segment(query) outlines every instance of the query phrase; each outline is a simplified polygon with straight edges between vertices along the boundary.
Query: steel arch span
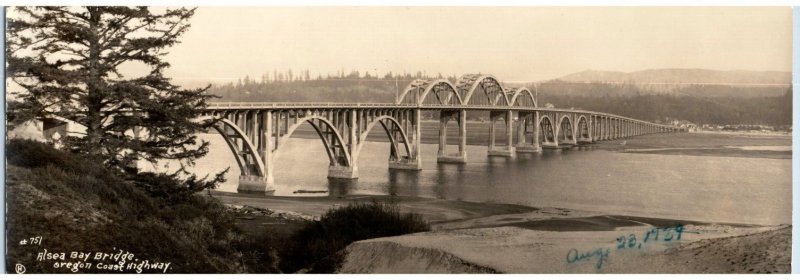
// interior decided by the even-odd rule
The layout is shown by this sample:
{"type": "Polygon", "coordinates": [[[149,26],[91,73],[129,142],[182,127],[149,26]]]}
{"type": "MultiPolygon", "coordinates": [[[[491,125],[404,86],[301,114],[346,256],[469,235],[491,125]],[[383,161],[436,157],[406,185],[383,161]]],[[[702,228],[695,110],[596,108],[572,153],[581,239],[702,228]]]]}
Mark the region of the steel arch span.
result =
{"type": "Polygon", "coordinates": [[[396,101],[397,104],[435,105],[460,105],[463,103],[456,87],[451,83],[448,80],[442,79],[430,81],[430,80],[417,79],[411,82],[402,92],[396,101]]]}
{"type": "Polygon", "coordinates": [[[509,106],[509,100],[506,95],[506,91],[498,79],[491,75],[477,74],[466,74],[459,78],[456,85],[463,99],[462,105],[481,105],[504,106],[509,106]],[[477,97],[474,96],[479,87],[485,95],[477,97]]]}
{"type": "Polygon", "coordinates": [[[525,87],[520,88],[511,88],[506,90],[506,96],[510,96],[509,101],[509,106],[520,107],[539,107],[536,99],[529,89],[525,87]]]}

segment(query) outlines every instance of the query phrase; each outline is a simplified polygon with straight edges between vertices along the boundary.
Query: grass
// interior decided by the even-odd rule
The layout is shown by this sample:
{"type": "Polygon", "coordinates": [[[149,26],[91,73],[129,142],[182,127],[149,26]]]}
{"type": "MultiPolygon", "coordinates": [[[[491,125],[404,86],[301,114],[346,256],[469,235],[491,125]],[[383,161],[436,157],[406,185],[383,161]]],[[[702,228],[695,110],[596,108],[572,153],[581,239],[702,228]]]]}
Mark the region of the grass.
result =
{"type": "MultiPolygon", "coordinates": [[[[56,150],[36,141],[12,140],[7,143],[7,237],[9,241],[6,268],[12,272],[16,263],[25,264],[28,273],[65,273],[69,270],[53,268],[53,262],[35,262],[36,254],[43,249],[53,252],[113,252],[119,250],[130,251],[140,260],[172,262],[170,273],[192,273],[247,272],[254,268],[248,266],[247,255],[263,249],[252,246],[258,241],[246,238],[233,224],[234,218],[217,199],[201,195],[186,196],[184,200],[170,200],[152,195],[120,174],[96,162],[78,155],[56,150]],[[21,246],[16,244],[19,240],[42,235],[42,246],[21,246]]],[[[175,184],[173,188],[187,187],[175,184]]],[[[89,270],[84,272],[102,272],[89,270]]]]}

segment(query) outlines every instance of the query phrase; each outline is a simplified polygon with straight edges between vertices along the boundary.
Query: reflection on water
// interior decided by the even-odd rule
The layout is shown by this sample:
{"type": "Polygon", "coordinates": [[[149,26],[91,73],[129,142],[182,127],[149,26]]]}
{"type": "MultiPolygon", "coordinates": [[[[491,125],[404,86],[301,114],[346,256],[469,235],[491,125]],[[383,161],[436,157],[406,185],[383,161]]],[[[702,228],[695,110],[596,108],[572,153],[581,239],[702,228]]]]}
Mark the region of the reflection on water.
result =
{"type": "MultiPolygon", "coordinates": [[[[422,149],[423,171],[388,170],[388,143],[367,142],[359,160],[359,180],[335,180],[326,178],[328,162],[319,139],[293,139],[284,146],[275,168],[276,196],[311,195],[341,196],[352,195],[388,195],[426,197],[453,200],[506,203],[533,206],[547,206],[599,211],[616,214],[723,222],[766,224],[791,223],[791,160],[775,159],[619,153],[585,147],[559,151],[547,151],[537,154],[520,154],[515,158],[486,157],[486,148],[482,146],[467,146],[468,161],[465,165],[436,163],[436,145],[423,144],[422,149]],[[309,191],[319,193],[295,193],[309,191]]],[[[203,135],[205,139],[212,141],[212,149],[208,156],[198,161],[195,170],[199,175],[232,167],[222,191],[236,191],[238,171],[233,157],[221,138],[215,135],[203,135]]]]}

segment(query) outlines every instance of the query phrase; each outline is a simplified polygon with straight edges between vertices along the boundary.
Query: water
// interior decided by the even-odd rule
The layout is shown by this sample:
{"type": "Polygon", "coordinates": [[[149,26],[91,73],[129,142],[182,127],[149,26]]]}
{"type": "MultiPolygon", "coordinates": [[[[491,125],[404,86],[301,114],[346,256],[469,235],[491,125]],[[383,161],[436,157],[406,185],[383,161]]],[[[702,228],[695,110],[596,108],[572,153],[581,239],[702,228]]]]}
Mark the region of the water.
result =
{"type": "MultiPolygon", "coordinates": [[[[388,169],[388,143],[367,142],[359,160],[359,180],[328,180],[327,175],[328,161],[319,139],[292,138],[283,148],[282,155],[275,167],[276,196],[314,195],[336,196],[355,195],[390,195],[424,197],[451,200],[505,203],[533,206],[545,206],[600,211],[605,213],[717,222],[746,223],[767,225],[791,222],[791,160],[777,159],[623,153],[587,148],[558,151],[545,151],[540,154],[521,154],[514,158],[487,157],[485,146],[467,146],[468,161],[465,165],[436,163],[437,145],[422,144],[423,171],[397,171],[388,169]],[[298,190],[317,192],[297,194],[298,190]]],[[[194,171],[201,175],[231,166],[227,182],[218,190],[236,192],[239,168],[220,136],[208,134],[201,137],[212,142],[212,149],[208,156],[198,161],[194,171]]]]}

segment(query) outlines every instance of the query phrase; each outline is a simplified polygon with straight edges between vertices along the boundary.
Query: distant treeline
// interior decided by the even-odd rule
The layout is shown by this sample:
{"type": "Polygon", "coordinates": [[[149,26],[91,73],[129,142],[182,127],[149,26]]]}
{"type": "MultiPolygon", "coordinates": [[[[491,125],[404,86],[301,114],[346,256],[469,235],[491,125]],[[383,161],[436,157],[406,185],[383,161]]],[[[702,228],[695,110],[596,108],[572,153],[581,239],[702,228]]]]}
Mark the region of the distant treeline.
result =
{"type": "MultiPolygon", "coordinates": [[[[791,125],[791,87],[756,87],[717,85],[688,85],[667,90],[631,83],[582,83],[554,81],[526,85],[532,91],[538,91],[539,107],[549,103],[559,108],[577,108],[612,113],[650,121],[663,121],[667,119],[684,120],[700,124],[712,124],[716,125],[737,124],[791,125]]],[[[428,79],[445,78],[455,83],[456,76],[427,76],[422,73],[396,75],[389,73],[381,77],[354,72],[344,75],[310,78],[306,71],[298,77],[277,73],[272,80],[267,74],[257,81],[247,77],[235,83],[211,86],[210,93],[220,96],[222,101],[241,102],[332,102],[391,103],[412,80],[420,78],[428,79]]],[[[469,114],[476,117],[483,114],[469,114]]]]}
{"type": "Polygon", "coordinates": [[[684,95],[652,94],[643,94],[628,96],[585,96],[540,94],[540,101],[553,104],[557,107],[581,109],[611,113],[644,120],[663,122],[668,119],[689,121],[698,124],[724,125],[729,124],[745,124],[778,126],[791,125],[792,117],[792,96],[791,89],[785,89],[783,95],[767,97],[740,96],[716,97],[699,97],[684,95]]]}
{"type": "Polygon", "coordinates": [[[550,103],[559,108],[574,108],[611,113],[651,121],[663,121],[667,119],[684,120],[699,124],[728,125],[748,124],[757,125],[770,125],[775,126],[792,125],[792,87],[753,87],[718,85],[690,85],[668,92],[652,91],[636,84],[576,83],[565,83],[556,81],[538,84],[540,106],[550,103]]]}
{"type": "MultiPolygon", "coordinates": [[[[264,74],[259,81],[246,77],[235,83],[232,82],[224,85],[215,85],[210,89],[210,93],[221,96],[224,101],[279,102],[366,102],[393,103],[397,95],[412,81],[416,79],[430,79],[445,78],[441,75],[435,76],[427,76],[420,72],[413,74],[396,74],[388,73],[381,77],[356,71],[346,74],[342,71],[333,76],[310,78],[306,71],[299,78],[293,75],[291,71],[283,72],[275,72],[271,75],[264,74]]],[[[456,78],[451,76],[446,78],[455,82],[456,78]]]]}

